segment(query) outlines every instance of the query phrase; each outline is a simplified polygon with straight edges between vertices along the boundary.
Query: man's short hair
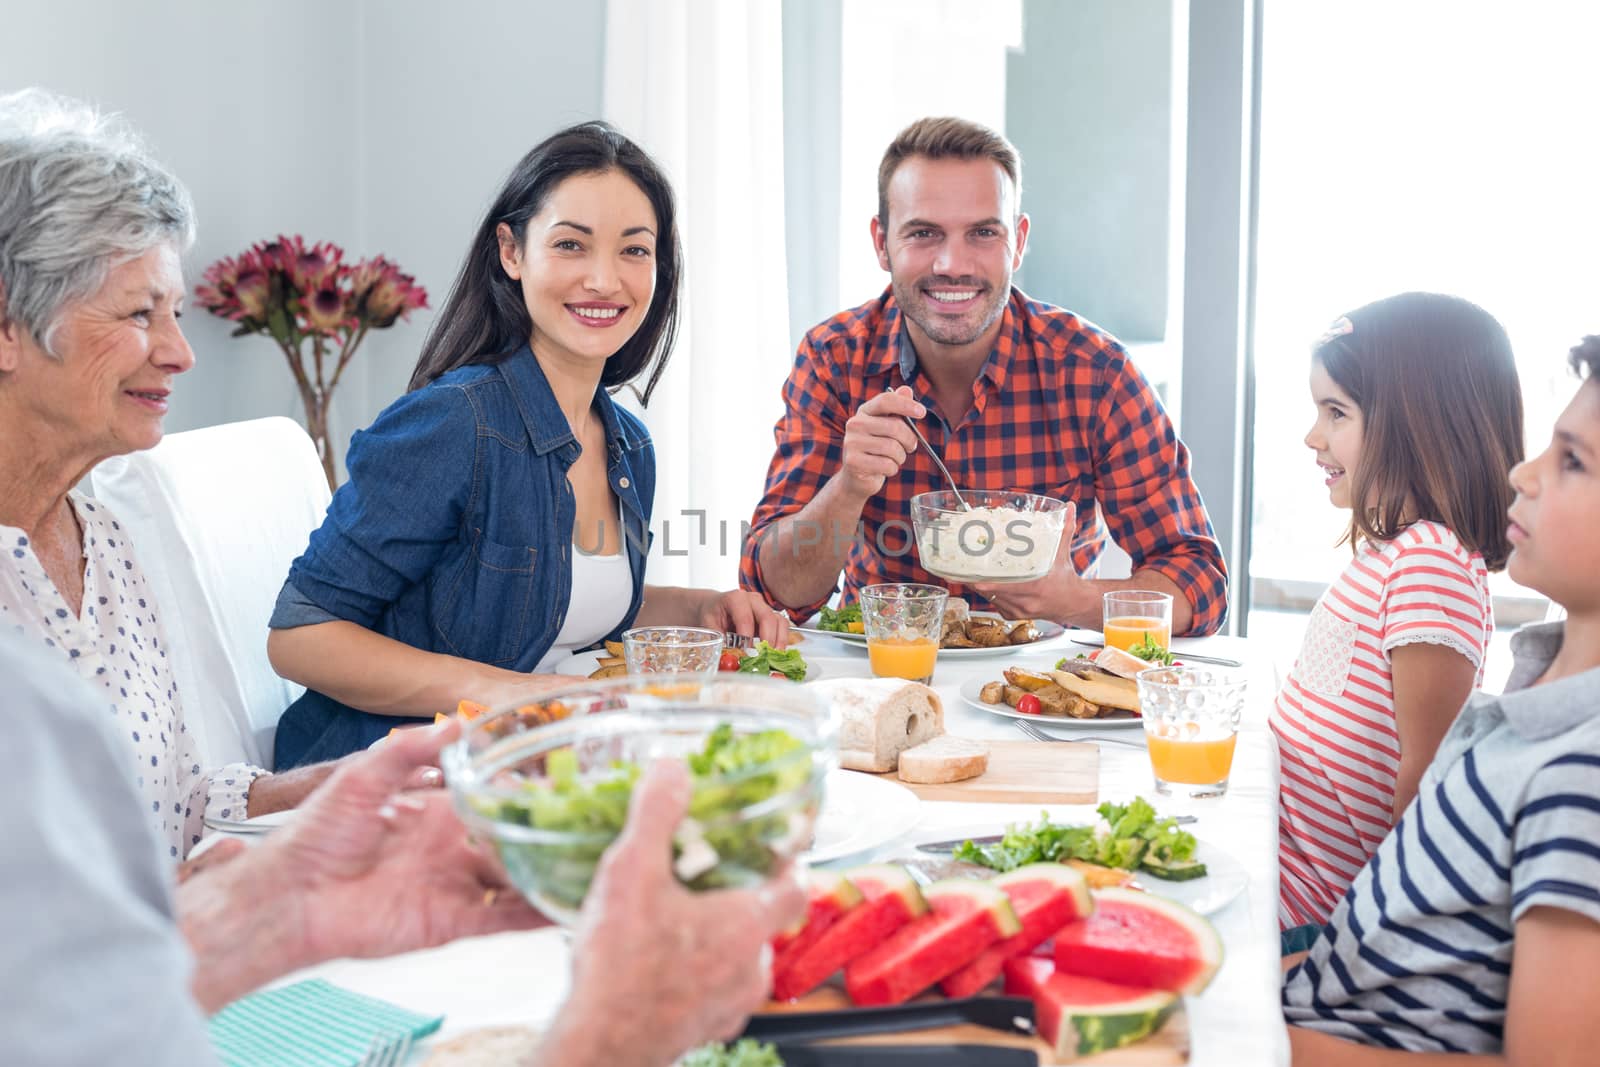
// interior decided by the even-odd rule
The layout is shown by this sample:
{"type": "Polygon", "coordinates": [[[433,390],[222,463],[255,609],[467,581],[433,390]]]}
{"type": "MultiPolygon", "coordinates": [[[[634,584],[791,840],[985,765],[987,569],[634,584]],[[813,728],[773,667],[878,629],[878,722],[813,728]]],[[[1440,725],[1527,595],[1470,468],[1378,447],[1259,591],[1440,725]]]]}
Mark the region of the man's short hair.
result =
{"type": "Polygon", "coordinates": [[[903,161],[912,157],[935,159],[991,159],[1001,167],[1011,181],[1017,209],[1020,213],[1020,157],[1016,149],[1003,135],[980,124],[955,117],[926,117],[913,122],[897,135],[884,153],[878,173],[878,213],[880,225],[887,227],[887,189],[894,174],[903,161]]]}
{"type": "Polygon", "coordinates": [[[1568,357],[1570,367],[1583,378],[1600,380],[1600,335],[1588,335],[1576,346],[1571,349],[1568,357]]]}

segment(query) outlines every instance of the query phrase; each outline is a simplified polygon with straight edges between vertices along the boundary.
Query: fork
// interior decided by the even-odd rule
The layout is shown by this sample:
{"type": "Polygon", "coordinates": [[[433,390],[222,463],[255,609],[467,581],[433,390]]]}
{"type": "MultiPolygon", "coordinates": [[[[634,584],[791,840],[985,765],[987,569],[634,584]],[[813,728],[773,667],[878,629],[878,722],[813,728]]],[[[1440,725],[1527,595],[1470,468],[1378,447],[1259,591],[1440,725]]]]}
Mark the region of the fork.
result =
{"type": "Polygon", "coordinates": [[[1013,719],[1014,724],[1024,733],[1035,740],[1050,742],[1085,741],[1114,744],[1143,749],[1145,746],[1133,741],[1112,737],[1085,735],[1077,736],[1069,739],[1049,734],[1032,722],[1021,719],[1013,719]]]}
{"type": "Polygon", "coordinates": [[[381,1035],[375,1036],[364,1057],[357,1067],[399,1067],[408,1059],[413,1040],[412,1036],[408,1031],[389,1036],[381,1035]]]}
{"type": "Polygon", "coordinates": [[[723,633],[724,641],[724,648],[738,649],[754,647],[754,639],[747,635],[743,635],[733,631],[727,631],[723,633]]]}

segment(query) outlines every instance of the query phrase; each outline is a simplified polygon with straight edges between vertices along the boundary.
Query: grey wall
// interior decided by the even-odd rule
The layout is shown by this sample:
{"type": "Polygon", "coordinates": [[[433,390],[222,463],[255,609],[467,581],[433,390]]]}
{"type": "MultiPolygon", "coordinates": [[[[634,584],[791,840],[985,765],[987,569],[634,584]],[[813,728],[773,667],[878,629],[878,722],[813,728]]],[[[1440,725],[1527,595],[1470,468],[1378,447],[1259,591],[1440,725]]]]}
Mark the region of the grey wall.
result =
{"type": "Polygon", "coordinates": [[[1019,283],[1032,296],[1073,309],[1127,341],[1163,340],[1168,322],[1174,0],[1024,0],[1024,48],[1010,57],[1007,85],[1007,133],[1023,157],[1023,204],[1033,228],[1019,283]]]}
{"type": "MultiPolygon", "coordinates": [[[[108,0],[57,0],[9,7],[0,41],[0,93],[35,84],[125,113],[190,188],[196,200],[201,233],[188,262],[191,285],[208,263],[281,231],[339,242],[352,257],[386,253],[427,286],[434,306],[442,302],[472,230],[507,169],[535,142],[564,123],[600,115],[605,3],[552,0],[482,0],[448,9],[432,0],[366,0],[344,4],[297,0],[235,4],[174,0],[157,10],[108,0]]],[[[228,325],[194,307],[184,322],[199,361],[176,387],[168,431],[273,414],[301,414],[282,354],[265,338],[228,338],[228,325]]],[[[402,391],[432,312],[370,337],[335,394],[334,431],[341,443],[402,391]]]]}

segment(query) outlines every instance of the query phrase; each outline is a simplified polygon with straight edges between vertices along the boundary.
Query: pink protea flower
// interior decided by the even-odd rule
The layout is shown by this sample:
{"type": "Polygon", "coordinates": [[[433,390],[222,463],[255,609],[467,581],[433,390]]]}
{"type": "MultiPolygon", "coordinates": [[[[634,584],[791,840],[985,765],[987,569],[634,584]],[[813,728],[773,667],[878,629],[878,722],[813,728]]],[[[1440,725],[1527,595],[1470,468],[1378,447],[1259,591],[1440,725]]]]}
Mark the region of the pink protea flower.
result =
{"type": "Polygon", "coordinates": [[[353,276],[357,312],[374,328],[387,328],[400,318],[408,318],[410,310],[428,307],[426,290],[416,285],[413,277],[400,271],[397,266],[380,255],[358,265],[353,276]]]}
{"type": "Polygon", "coordinates": [[[253,264],[240,271],[234,284],[235,302],[243,318],[262,321],[266,318],[271,289],[270,280],[265,270],[253,264]]]}
{"type": "Polygon", "coordinates": [[[283,352],[306,407],[306,425],[316,443],[330,487],[337,487],[335,456],[328,420],[331,395],[369,330],[387,328],[416,309],[428,307],[426,290],[381,255],[351,266],[345,264],[343,249],[330,242],[307,244],[301,235],[283,235],[258,243],[236,257],[223,257],[204,271],[205,284],[195,287],[196,302],[212,313],[238,323],[233,335],[267,334],[283,352]]]}
{"type": "Polygon", "coordinates": [[[328,334],[334,333],[347,324],[347,294],[339,287],[336,275],[330,277],[314,290],[304,294],[303,301],[305,321],[310,330],[328,334]]]}

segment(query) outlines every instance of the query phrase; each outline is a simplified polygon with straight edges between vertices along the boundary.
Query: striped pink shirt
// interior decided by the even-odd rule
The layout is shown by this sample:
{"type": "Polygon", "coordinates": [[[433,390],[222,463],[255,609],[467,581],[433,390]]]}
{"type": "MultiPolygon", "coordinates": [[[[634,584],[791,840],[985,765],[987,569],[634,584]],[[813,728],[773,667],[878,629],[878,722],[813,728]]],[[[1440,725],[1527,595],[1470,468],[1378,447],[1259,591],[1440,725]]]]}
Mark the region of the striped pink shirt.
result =
{"type": "Polygon", "coordinates": [[[1463,654],[1478,668],[1476,685],[1482,682],[1483,662],[1493,625],[1487,570],[1481,555],[1466,550],[1448,528],[1436,522],[1418,522],[1389,542],[1367,543],[1312,610],[1297,660],[1278,694],[1270,721],[1280,751],[1280,923],[1285,927],[1309,923],[1325,923],[1354,878],[1390,830],[1400,750],[1388,653],[1396,646],[1414,643],[1442,644],[1463,654]]]}

